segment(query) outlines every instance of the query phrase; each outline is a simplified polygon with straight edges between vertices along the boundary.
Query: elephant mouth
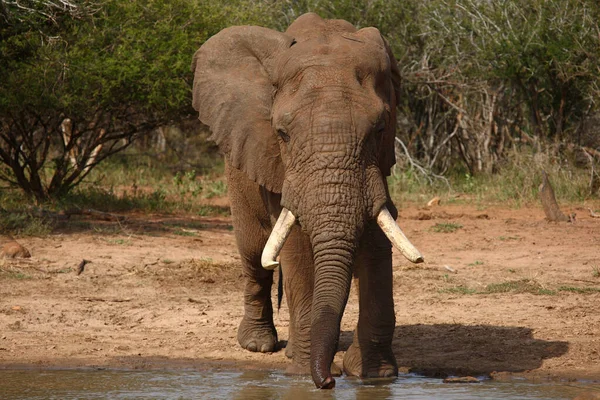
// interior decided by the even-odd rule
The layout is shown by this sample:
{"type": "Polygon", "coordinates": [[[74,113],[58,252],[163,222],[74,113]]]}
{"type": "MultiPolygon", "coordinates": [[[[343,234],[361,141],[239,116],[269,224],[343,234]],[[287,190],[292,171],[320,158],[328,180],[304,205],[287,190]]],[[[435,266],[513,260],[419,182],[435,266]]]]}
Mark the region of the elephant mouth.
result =
{"type": "MultiPolygon", "coordinates": [[[[277,258],[296,220],[296,218],[290,210],[283,208],[264,248],[261,258],[262,267],[268,270],[272,270],[279,266],[277,258]]],[[[376,219],[378,224],[390,241],[402,254],[405,258],[414,263],[420,263],[425,260],[419,251],[408,239],[391,215],[388,209],[384,206],[379,212],[376,219]]]]}

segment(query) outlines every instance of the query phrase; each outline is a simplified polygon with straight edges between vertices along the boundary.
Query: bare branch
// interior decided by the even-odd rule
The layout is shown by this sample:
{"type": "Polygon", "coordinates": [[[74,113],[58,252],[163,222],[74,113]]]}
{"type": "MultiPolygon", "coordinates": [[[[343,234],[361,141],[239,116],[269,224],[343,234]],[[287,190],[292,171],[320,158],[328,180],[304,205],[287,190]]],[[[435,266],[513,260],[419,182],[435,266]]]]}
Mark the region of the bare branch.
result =
{"type": "Polygon", "coordinates": [[[432,178],[438,179],[444,182],[449,189],[451,189],[450,183],[449,183],[448,179],[440,175],[435,174],[430,170],[428,170],[423,167],[416,161],[411,156],[406,146],[400,138],[396,137],[395,141],[402,149],[404,153],[403,158],[407,159],[411,167],[414,169],[426,178],[430,184],[434,183],[432,178]]]}

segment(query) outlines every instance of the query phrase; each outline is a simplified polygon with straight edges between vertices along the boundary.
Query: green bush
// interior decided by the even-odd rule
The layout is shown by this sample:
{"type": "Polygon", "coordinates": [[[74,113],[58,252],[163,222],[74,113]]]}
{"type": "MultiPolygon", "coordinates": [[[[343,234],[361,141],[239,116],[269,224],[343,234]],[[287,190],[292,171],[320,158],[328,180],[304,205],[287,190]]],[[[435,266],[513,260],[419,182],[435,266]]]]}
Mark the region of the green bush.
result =
{"type": "Polygon", "coordinates": [[[156,0],[126,1],[107,0],[100,3],[84,1],[68,3],[72,6],[62,8],[51,2],[29,2],[24,6],[14,2],[0,1],[0,68],[2,75],[0,82],[0,179],[21,188],[29,195],[41,201],[62,196],[80,183],[98,163],[107,157],[126,148],[139,136],[191,114],[191,58],[196,49],[209,37],[230,24],[267,23],[262,14],[265,5],[245,0],[222,2],[194,1],[185,0],[163,1],[156,0]]]}
{"type": "MultiPolygon", "coordinates": [[[[426,196],[424,185],[447,191],[447,182],[432,178],[431,172],[452,178],[459,190],[477,194],[477,185],[497,173],[509,173],[515,184],[497,196],[531,199],[534,193],[518,193],[518,184],[534,185],[540,171],[520,171],[509,166],[515,154],[533,152],[532,157],[561,160],[568,149],[582,149],[589,159],[588,166],[596,168],[600,154],[600,140],[585,132],[586,120],[599,111],[600,85],[600,3],[594,0],[509,0],[500,2],[473,0],[432,0],[423,2],[392,0],[179,0],[36,2],[0,2],[0,178],[40,201],[61,197],[83,181],[99,177],[91,172],[103,159],[127,148],[134,140],[160,126],[178,124],[181,118],[192,116],[190,85],[193,77],[189,67],[193,53],[208,38],[229,25],[254,24],[284,30],[298,15],[311,10],[326,18],[344,18],[359,27],[377,26],[390,43],[399,62],[402,84],[399,106],[398,139],[404,143],[409,156],[431,174],[426,179],[406,161],[407,154],[398,152],[399,168],[394,180],[408,187],[409,192],[426,196]],[[61,132],[61,124],[68,117],[72,122],[72,132],[67,139],[61,132]]],[[[568,199],[581,199],[591,194],[600,177],[585,187],[579,187],[568,199]]],[[[558,174],[571,173],[565,166],[558,174]]],[[[218,195],[224,188],[214,187],[218,195]]]]}

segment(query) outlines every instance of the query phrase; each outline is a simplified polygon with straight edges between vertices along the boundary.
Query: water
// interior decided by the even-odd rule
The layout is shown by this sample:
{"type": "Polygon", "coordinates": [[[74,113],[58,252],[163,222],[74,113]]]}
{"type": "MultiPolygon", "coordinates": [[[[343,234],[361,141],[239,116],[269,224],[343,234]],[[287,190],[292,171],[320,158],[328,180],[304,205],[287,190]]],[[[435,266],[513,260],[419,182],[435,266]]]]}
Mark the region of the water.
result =
{"type": "Polygon", "coordinates": [[[359,400],[397,399],[418,400],[436,399],[455,400],[486,400],[572,399],[584,391],[600,392],[600,386],[559,383],[534,384],[526,381],[516,381],[504,383],[487,380],[477,384],[444,384],[442,380],[408,375],[402,375],[394,380],[367,382],[349,378],[338,378],[336,388],[332,391],[321,391],[314,389],[312,381],[308,378],[290,377],[277,372],[247,371],[228,372],[218,371],[130,371],[108,370],[0,370],[0,399],[5,400],[25,399],[29,400],[74,399],[82,400],[103,399],[247,399],[283,399],[287,400],[320,399],[359,400]]]}

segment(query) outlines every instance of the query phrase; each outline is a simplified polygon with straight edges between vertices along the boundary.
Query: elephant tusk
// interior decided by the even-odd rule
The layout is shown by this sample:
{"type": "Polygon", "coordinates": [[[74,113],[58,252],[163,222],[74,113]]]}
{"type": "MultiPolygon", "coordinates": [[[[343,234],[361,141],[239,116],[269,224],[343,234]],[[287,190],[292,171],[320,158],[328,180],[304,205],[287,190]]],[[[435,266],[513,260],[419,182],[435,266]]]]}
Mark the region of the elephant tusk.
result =
{"type": "Polygon", "coordinates": [[[410,261],[414,263],[420,263],[424,261],[424,259],[420,252],[411,244],[393,218],[386,207],[384,206],[379,213],[377,217],[377,222],[385,234],[395,247],[410,261]]]}
{"type": "Polygon", "coordinates": [[[269,237],[261,256],[261,263],[264,269],[272,270],[279,266],[279,262],[276,259],[280,252],[285,242],[291,231],[291,229],[294,224],[296,219],[292,212],[283,207],[282,210],[274,227],[269,237]]]}

